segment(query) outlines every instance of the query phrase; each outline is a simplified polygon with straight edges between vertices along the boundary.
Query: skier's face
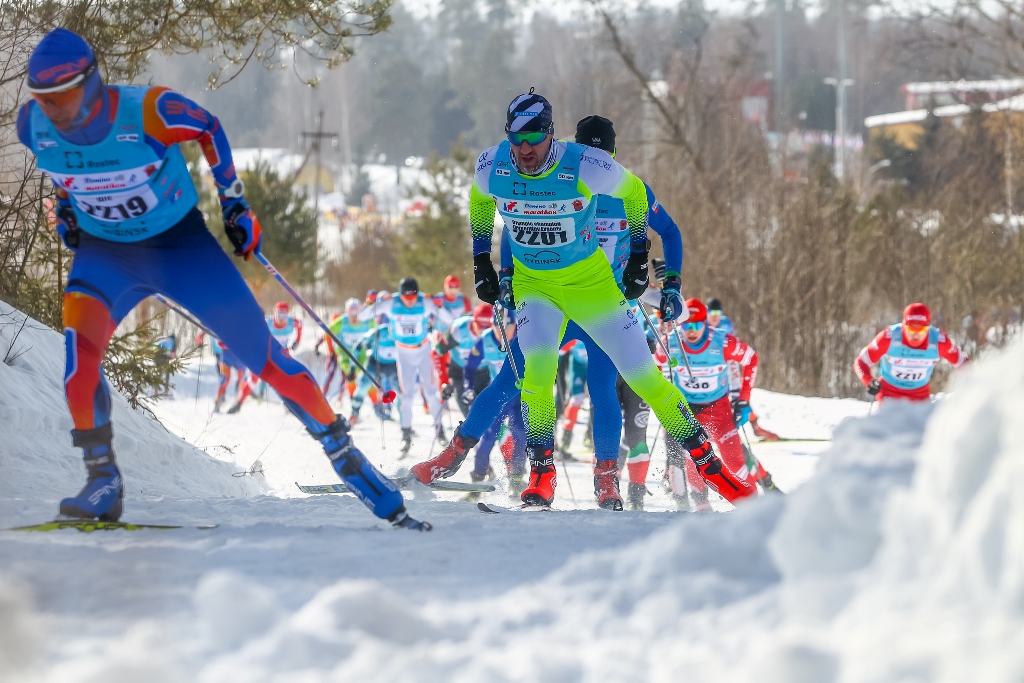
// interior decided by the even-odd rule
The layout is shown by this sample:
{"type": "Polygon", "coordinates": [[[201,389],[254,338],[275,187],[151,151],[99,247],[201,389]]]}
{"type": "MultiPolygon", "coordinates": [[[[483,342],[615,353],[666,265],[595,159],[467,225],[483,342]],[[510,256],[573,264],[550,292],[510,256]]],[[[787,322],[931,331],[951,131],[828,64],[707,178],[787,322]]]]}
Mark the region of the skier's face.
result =
{"type": "Polygon", "coordinates": [[[516,160],[517,166],[523,171],[529,174],[539,170],[540,167],[547,155],[552,141],[552,135],[549,134],[545,136],[544,140],[536,145],[531,145],[524,140],[520,145],[510,145],[516,160]]]}
{"type": "Polygon", "coordinates": [[[721,320],[722,314],[721,310],[708,310],[708,322],[713,328],[718,327],[721,320]]]}
{"type": "Polygon", "coordinates": [[[444,287],[445,296],[449,301],[453,301],[457,296],[460,292],[459,287],[453,285],[449,285],[444,287]]]}
{"type": "Polygon", "coordinates": [[[81,109],[85,94],[85,86],[80,86],[53,93],[33,94],[34,99],[38,102],[43,112],[56,128],[63,130],[69,129],[81,109]]]}
{"type": "Polygon", "coordinates": [[[683,335],[687,342],[691,343],[691,344],[699,342],[705,330],[705,323],[701,322],[697,323],[683,323],[683,335]]]}
{"type": "Polygon", "coordinates": [[[927,336],[928,332],[928,326],[914,327],[909,325],[905,325],[904,330],[908,340],[914,346],[921,344],[927,336]]]}

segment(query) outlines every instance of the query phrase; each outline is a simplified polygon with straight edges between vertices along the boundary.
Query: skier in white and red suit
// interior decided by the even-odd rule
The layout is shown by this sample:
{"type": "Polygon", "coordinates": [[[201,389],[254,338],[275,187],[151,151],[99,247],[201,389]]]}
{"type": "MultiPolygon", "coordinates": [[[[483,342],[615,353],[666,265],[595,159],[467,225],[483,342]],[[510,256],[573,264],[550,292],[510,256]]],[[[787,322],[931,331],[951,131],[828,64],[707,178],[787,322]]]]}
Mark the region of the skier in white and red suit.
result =
{"type": "Polygon", "coordinates": [[[880,400],[889,398],[921,401],[930,400],[930,382],[936,364],[943,358],[956,368],[967,362],[966,356],[946,334],[930,324],[931,316],[928,307],[922,303],[911,303],[904,311],[903,322],[892,325],[879,332],[872,342],[861,351],[854,364],[854,369],[870,395],[875,396],[880,400]],[[872,365],[880,363],[879,378],[873,376],[872,365]]]}

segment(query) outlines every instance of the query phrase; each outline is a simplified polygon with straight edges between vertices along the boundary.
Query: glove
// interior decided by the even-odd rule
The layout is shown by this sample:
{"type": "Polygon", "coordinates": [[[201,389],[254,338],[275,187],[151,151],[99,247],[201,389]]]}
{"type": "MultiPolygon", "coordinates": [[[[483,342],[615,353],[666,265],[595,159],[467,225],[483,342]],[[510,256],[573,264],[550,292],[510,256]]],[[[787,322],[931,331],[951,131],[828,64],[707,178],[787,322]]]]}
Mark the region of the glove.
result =
{"type": "Polygon", "coordinates": [[[513,267],[502,268],[499,283],[499,300],[502,306],[507,310],[511,311],[515,309],[515,301],[512,287],[513,273],[513,267]]]}
{"type": "Polygon", "coordinates": [[[299,343],[300,342],[296,341],[290,345],[289,350],[294,352],[297,348],[299,343]]]}
{"type": "Polygon", "coordinates": [[[740,400],[736,400],[732,402],[732,406],[734,417],[737,427],[741,427],[749,422],[751,412],[751,408],[748,401],[740,400]]]}
{"type": "Polygon", "coordinates": [[[443,403],[448,401],[454,393],[455,389],[454,384],[448,383],[443,386],[440,393],[440,396],[443,403]]]}
{"type": "Polygon", "coordinates": [[[656,280],[661,281],[665,279],[666,271],[666,263],[664,259],[658,259],[657,258],[650,260],[654,270],[656,280]]]}
{"type": "Polygon", "coordinates": [[[357,369],[352,366],[346,375],[346,379],[349,383],[356,379],[357,369]]]}
{"type": "Polygon", "coordinates": [[[686,310],[685,303],[680,293],[680,287],[681,285],[679,276],[674,275],[665,278],[661,296],[661,300],[659,309],[662,319],[666,321],[672,321],[681,317],[682,313],[686,310]]]}
{"type": "Polygon", "coordinates": [[[638,299],[646,290],[649,282],[648,265],[648,250],[631,252],[622,276],[625,298],[630,299],[638,299]]]}
{"type": "Polygon", "coordinates": [[[235,248],[234,254],[241,257],[247,261],[260,250],[262,239],[261,228],[258,220],[243,198],[229,199],[221,197],[225,233],[231,243],[235,248]]]}
{"type": "Polygon", "coordinates": [[[482,253],[474,256],[474,278],[477,295],[481,300],[492,305],[496,303],[499,293],[499,287],[498,276],[493,267],[489,253],[482,253]]]}
{"type": "Polygon", "coordinates": [[[61,239],[67,248],[74,251],[79,247],[80,241],[80,230],[76,215],[72,206],[69,198],[58,198],[58,209],[56,213],[57,221],[56,228],[61,239]]]}
{"type": "Polygon", "coordinates": [[[873,397],[877,395],[880,391],[881,387],[880,381],[877,379],[872,379],[870,383],[867,386],[867,393],[873,397]]]}

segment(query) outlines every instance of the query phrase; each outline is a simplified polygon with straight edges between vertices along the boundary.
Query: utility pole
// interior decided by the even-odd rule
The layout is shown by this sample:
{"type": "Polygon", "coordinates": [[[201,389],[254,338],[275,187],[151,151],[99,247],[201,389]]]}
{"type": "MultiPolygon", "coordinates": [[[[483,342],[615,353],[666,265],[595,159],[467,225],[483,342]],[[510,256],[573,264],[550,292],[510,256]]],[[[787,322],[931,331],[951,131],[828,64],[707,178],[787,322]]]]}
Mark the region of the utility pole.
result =
{"type": "Polygon", "coordinates": [[[318,206],[320,191],[321,165],[321,145],[324,138],[334,139],[339,137],[338,133],[331,133],[323,132],[323,111],[321,110],[318,115],[316,120],[318,129],[314,132],[309,132],[305,131],[300,134],[303,139],[313,139],[312,150],[316,157],[316,173],[314,195],[315,193],[314,209],[318,226],[319,222],[318,206]]]}
{"type": "Polygon", "coordinates": [[[836,92],[836,107],[835,114],[836,118],[835,139],[834,143],[835,151],[835,171],[837,179],[843,180],[845,172],[844,168],[845,156],[845,91],[848,86],[854,84],[854,80],[846,78],[825,78],[824,83],[835,86],[836,92]]]}
{"type": "Polygon", "coordinates": [[[783,126],[783,95],[784,67],[783,32],[784,26],[785,0],[776,0],[775,23],[774,27],[775,31],[774,69],[773,76],[774,112],[774,127],[776,131],[782,132],[783,126]]]}

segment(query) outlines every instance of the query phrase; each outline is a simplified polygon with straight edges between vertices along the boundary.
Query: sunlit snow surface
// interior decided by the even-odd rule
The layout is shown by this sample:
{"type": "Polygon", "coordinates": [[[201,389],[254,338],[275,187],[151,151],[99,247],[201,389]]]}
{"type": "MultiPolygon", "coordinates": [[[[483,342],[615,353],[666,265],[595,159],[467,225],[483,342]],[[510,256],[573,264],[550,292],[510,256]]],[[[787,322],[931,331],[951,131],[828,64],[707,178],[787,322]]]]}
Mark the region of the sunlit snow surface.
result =
{"type": "MultiPolygon", "coordinates": [[[[1024,494],[1024,453],[1014,421],[1024,412],[1024,349],[1017,347],[965,373],[953,394],[937,407],[888,405],[877,417],[840,421],[868,413],[867,402],[814,399],[755,392],[753,403],[763,426],[793,439],[826,438],[835,426],[835,443],[793,441],[753,446],[790,497],[760,499],[726,514],[699,516],[676,512],[659,485],[665,450],[659,440],[651,463],[649,513],[611,513],[594,508],[589,464],[568,464],[576,504],[563,479],[553,514],[514,511],[503,489],[484,498],[503,513],[486,516],[456,495],[419,493],[409,510],[436,525],[431,535],[391,531],[350,496],[303,496],[293,484],[336,481],[320,449],[276,401],[249,402],[237,416],[210,415],[215,379],[209,361],[194,364],[156,411],[168,431],[117,401],[114,443],[127,480],[126,519],[138,522],[221,525],[213,530],[25,534],[0,531],[0,681],[730,681],[787,682],[1021,680],[1024,675],[1024,494]],[[259,460],[263,475],[235,477],[259,460]]],[[[55,333],[23,331],[29,350],[10,366],[0,364],[0,512],[4,527],[45,521],[54,515],[59,498],[76,492],[84,479],[61,393],[64,341],[55,333]]],[[[358,445],[388,473],[410,463],[396,460],[400,432],[394,422],[381,426],[368,409],[354,431],[358,445]]],[[[417,407],[415,460],[431,449],[429,422],[417,407]]],[[[0,325],[0,357],[12,330],[0,325]]],[[[318,370],[320,361],[306,353],[299,356],[318,370]]],[[[456,479],[468,481],[469,462],[456,479]]]]}

